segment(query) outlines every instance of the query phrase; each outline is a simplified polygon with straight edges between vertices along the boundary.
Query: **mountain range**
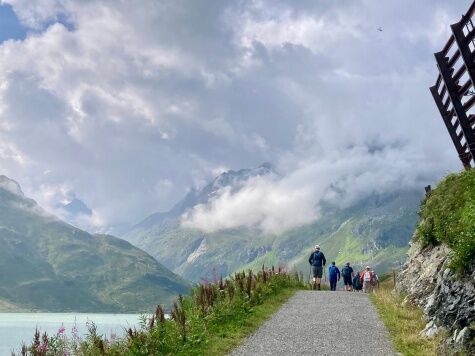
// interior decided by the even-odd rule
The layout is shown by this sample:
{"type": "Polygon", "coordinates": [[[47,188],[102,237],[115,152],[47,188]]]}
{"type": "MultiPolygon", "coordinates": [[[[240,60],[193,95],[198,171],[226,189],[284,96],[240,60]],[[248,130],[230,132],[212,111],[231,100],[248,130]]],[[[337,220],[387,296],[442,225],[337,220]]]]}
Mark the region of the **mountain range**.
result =
{"type": "Polygon", "coordinates": [[[181,222],[181,217],[188,211],[199,204],[207,204],[217,197],[224,187],[233,193],[242,188],[251,177],[269,175],[278,175],[270,164],[265,164],[254,169],[231,170],[220,175],[202,189],[191,191],[169,211],[154,213],[136,225],[122,237],[136,246],[147,251],[165,266],[188,280],[195,281],[214,276],[227,275],[240,269],[259,268],[263,265],[284,264],[291,268],[304,271],[308,270],[308,257],[316,243],[321,245],[329,260],[335,260],[339,265],[349,260],[359,268],[369,264],[382,272],[398,267],[404,259],[418,217],[417,213],[423,194],[420,190],[393,190],[387,193],[371,194],[344,208],[329,204],[323,205],[321,216],[312,223],[277,234],[265,233],[256,228],[242,227],[209,233],[184,227],[181,222]]]}
{"type": "Polygon", "coordinates": [[[0,277],[0,311],[39,311],[62,312],[68,311],[85,312],[142,312],[149,311],[158,303],[169,305],[179,293],[186,294],[191,284],[170,271],[148,254],[123,240],[109,235],[93,235],[72,226],[45,211],[33,200],[25,197],[18,183],[4,176],[0,176],[0,277]]]}

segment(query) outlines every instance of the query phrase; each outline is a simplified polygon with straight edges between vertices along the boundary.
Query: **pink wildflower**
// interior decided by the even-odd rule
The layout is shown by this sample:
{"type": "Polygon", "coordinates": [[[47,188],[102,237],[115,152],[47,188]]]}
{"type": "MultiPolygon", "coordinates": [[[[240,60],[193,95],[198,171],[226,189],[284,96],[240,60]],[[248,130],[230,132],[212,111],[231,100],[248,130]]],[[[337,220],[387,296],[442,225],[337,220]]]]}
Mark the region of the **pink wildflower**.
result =
{"type": "Polygon", "coordinates": [[[58,330],[57,335],[58,336],[60,336],[64,334],[65,330],[65,328],[63,324],[58,330]]]}

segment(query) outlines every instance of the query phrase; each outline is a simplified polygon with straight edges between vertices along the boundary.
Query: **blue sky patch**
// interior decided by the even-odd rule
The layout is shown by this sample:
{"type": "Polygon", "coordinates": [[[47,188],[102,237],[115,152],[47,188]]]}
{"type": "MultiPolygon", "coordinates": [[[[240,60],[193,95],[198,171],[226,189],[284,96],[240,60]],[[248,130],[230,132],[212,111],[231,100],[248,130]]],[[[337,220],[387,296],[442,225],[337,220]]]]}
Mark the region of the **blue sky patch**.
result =
{"type": "Polygon", "coordinates": [[[0,6],[0,43],[1,43],[9,39],[23,40],[26,36],[26,27],[22,26],[12,8],[10,5],[5,4],[0,6]]]}

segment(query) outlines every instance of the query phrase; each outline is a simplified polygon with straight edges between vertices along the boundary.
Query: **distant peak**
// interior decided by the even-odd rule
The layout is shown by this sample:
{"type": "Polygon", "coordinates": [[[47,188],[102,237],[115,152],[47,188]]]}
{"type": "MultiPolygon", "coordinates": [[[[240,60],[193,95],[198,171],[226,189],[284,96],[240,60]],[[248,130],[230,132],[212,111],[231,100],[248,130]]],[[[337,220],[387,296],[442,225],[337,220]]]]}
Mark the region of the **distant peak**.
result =
{"type": "Polygon", "coordinates": [[[92,215],[92,211],[84,202],[79,199],[75,197],[74,197],[72,201],[66,204],[62,205],[62,206],[66,211],[68,213],[72,215],[84,214],[85,215],[92,215]]]}
{"type": "Polygon", "coordinates": [[[9,192],[19,196],[23,197],[24,195],[19,184],[15,181],[11,179],[4,175],[0,175],[0,189],[3,189],[9,192]]]}
{"type": "Polygon", "coordinates": [[[259,168],[264,168],[268,170],[274,170],[274,166],[269,162],[265,162],[258,167],[259,168]]]}

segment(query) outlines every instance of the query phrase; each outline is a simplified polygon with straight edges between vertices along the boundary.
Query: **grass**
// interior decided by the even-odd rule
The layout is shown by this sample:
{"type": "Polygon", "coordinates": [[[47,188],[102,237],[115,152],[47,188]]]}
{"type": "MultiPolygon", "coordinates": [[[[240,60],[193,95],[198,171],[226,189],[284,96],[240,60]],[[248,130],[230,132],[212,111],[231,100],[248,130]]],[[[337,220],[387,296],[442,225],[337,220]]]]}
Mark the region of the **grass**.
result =
{"type": "Polygon", "coordinates": [[[295,273],[288,273],[282,269],[265,269],[263,266],[261,271],[256,274],[251,271],[247,273],[236,273],[232,278],[216,280],[212,283],[205,282],[195,287],[191,295],[186,297],[180,296],[171,309],[171,318],[166,320],[163,308],[159,305],[151,316],[144,316],[140,328],[129,328],[123,337],[108,339],[98,334],[94,324],[88,325],[89,333],[84,339],[76,335],[65,337],[64,329],[59,329],[57,334],[50,336],[36,332],[32,342],[29,346],[23,345],[21,355],[52,356],[137,355],[223,355],[230,351],[274,313],[295,291],[306,288],[302,277],[295,273]]]}
{"type": "Polygon", "coordinates": [[[290,297],[294,295],[297,289],[284,289],[281,292],[270,297],[265,303],[254,308],[253,314],[243,322],[237,323],[231,323],[221,326],[211,338],[208,346],[199,351],[200,354],[211,355],[224,355],[242,343],[243,340],[249,335],[255,331],[279,309],[290,297]]]}
{"type": "Polygon", "coordinates": [[[475,170],[471,169],[469,170],[455,174],[450,174],[439,183],[436,189],[431,192],[422,203],[419,214],[421,219],[417,227],[415,238],[424,247],[431,244],[437,244],[444,243],[450,247],[454,252],[451,261],[451,267],[459,272],[463,272],[475,262],[475,170]]]}
{"type": "Polygon", "coordinates": [[[386,279],[380,284],[380,288],[373,294],[371,295],[371,299],[389,332],[390,338],[396,350],[404,355],[432,356],[437,354],[437,349],[441,339],[437,337],[431,339],[420,336],[420,332],[424,329],[426,323],[423,318],[423,314],[422,310],[413,306],[402,306],[403,297],[393,292],[394,285],[392,277],[386,279]]]}

